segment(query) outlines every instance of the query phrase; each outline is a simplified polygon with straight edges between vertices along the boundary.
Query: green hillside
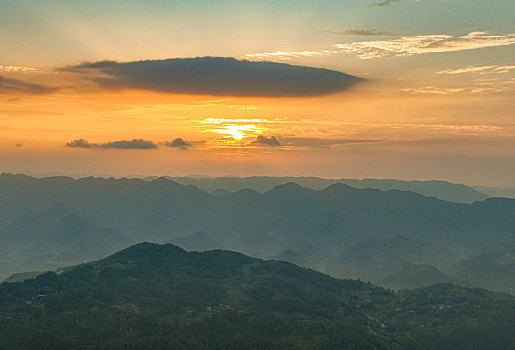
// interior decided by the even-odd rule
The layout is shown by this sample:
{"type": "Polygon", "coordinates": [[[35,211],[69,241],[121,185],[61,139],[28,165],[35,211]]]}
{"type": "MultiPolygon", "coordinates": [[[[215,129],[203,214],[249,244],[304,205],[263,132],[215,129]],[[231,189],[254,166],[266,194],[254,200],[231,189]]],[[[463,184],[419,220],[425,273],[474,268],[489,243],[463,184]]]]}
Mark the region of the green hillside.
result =
{"type": "Polygon", "coordinates": [[[102,260],[70,268],[58,275],[50,272],[31,280],[0,285],[0,349],[351,349],[484,349],[487,344],[496,349],[507,349],[515,340],[515,298],[478,289],[468,289],[446,284],[417,290],[396,293],[359,281],[341,280],[287,263],[255,259],[230,251],[187,252],[175,246],[141,243],[102,260]]]}

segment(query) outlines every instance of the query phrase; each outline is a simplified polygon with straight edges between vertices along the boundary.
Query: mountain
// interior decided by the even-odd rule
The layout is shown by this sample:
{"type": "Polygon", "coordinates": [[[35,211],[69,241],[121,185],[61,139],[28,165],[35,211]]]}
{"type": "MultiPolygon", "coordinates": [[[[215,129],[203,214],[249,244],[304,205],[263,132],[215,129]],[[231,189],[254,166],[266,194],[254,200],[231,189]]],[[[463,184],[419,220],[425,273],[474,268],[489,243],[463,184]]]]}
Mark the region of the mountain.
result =
{"type": "MultiPolygon", "coordinates": [[[[402,263],[416,265],[430,265],[445,273],[450,264],[473,256],[490,246],[503,243],[513,238],[515,233],[515,199],[492,198],[470,204],[449,202],[407,191],[392,190],[358,189],[339,183],[320,190],[312,190],[291,182],[277,186],[264,194],[248,188],[218,197],[191,185],[185,186],[165,178],[157,178],[151,181],[136,179],[71,178],[59,177],[37,179],[23,175],[2,174],[0,180],[0,278],[6,278],[14,273],[29,271],[46,271],[62,266],[98,259],[134,243],[149,241],[159,243],[174,242],[190,250],[221,248],[238,251],[256,257],[287,260],[337,276],[350,276],[376,282],[397,271],[391,269],[376,276],[362,269],[360,275],[346,275],[341,273],[345,265],[334,260],[363,241],[370,245],[400,235],[410,242],[406,248],[401,241],[376,245],[375,257],[393,255],[395,245],[408,249],[394,254],[406,256],[402,263]]],[[[390,264],[400,272],[405,264],[390,264]]],[[[367,266],[373,270],[377,264],[372,261],[367,266]]]]}
{"type": "Polygon", "coordinates": [[[294,243],[287,249],[275,256],[269,257],[271,259],[290,262],[300,266],[313,268],[320,271],[325,269],[325,263],[331,255],[330,251],[324,250],[305,240],[301,240],[294,243]]]}
{"type": "MultiPolygon", "coordinates": [[[[327,179],[312,177],[261,177],[257,176],[244,178],[231,176],[232,177],[169,177],[169,179],[184,185],[193,185],[206,191],[220,196],[227,192],[235,192],[246,188],[255,190],[261,193],[269,191],[275,187],[281,185],[291,182],[297,183],[303,187],[319,191],[327,187],[338,183],[345,184],[352,187],[362,189],[369,188],[383,190],[396,190],[409,191],[421,194],[425,196],[435,197],[444,200],[453,202],[472,203],[476,201],[481,201],[489,197],[480,190],[460,184],[457,184],[444,181],[408,181],[389,179],[327,179]]],[[[147,178],[150,180],[156,178],[147,178]]]]}
{"type": "Polygon", "coordinates": [[[443,284],[421,289],[396,293],[360,281],[341,280],[287,263],[261,260],[230,251],[187,252],[177,246],[141,243],[98,261],[69,268],[59,275],[50,272],[22,282],[0,284],[0,349],[164,349],[415,349],[462,349],[509,348],[514,341],[515,298],[507,295],[443,284]]]}
{"type": "Polygon", "coordinates": [[[515,241],[511,241],[486,249],[479,253],[471,257],[455,263],[449,269],[449,273],[453,276],[460,279],[463,284],[497,290],[503,291],[508,293],[515,294],[515,241]]]}
{"type": "MultiPolygon", "coordinates": [[[[210,230],[220,233],[219,241],[224,243],[223,236],[227,235],[226,242],[235,242],[242,232],[262,235],[265,242],[271,236],[286,249],[291,241],[306,240],[319,247],[331,249],[340,248],[344,245],[350,245],[366,238],[383,237],[400,234],[460,249],[471,249],[488,244],[493,241],[502,241],[512,236],[515,231],[515,201],[504,199],[490,199],[472,204],[451,203],[409,192],[399,191],[360,190],[341,184],[335,184],[321,191],[306,189],[291,183],[278,186],[272,190],[263,194],[253,192],[252,197],[242,199],[238,192],[219,201],[217,205],[210,210],[209,216],[218,218],[210,223],[210,230]]],[[[260,253],[271,253],[262,249],[260,253]]],[[[246,247],[233,247],[240,250],[246,247]]]]}
{"type": "Polygon", "coordinates": [[[457,259],[455,252],[446,248],[423,240],[410,238],[398,235],[381,238],[373,238],[364,240],[345,249],[331,262],[328,268],[332,275],[344,278],[357,278],[370,281],[388,287],[397,289],[402,288],[411,288],[446,282],[457,282],[433,265],[445,267],[457,259]]]}
{"type": "Polygon", "coordinates": [[[482,186],[474,186],[473,188],[477,191],[478,191],[492,197],[502,197],[515,199],[515,187],[504,187],[482,186]]]}
{"type": "Polygon", "coordinates": [[[409,288],[409,289],[422,287],[445,283],[456,283],[460,281],[453,278],[432,265],[424,264],[418,264],[406,263],[398,266],[389,273],[379,279],[378,282],[381,286],[397,289],[402,289],[409,288]]]}
{"type": "Polygon", "coordinates": [[[43,270],[51,270],[61,267],[102,258],[134,243],[131,237],[110,228],[94,224],[66,211],[49,210],[44,212],[40,215],[30,215],[12,223],[0,234],[3,244],[2,260],[10,265],[0,270],[0,276],[20,271],[43,270]]]}

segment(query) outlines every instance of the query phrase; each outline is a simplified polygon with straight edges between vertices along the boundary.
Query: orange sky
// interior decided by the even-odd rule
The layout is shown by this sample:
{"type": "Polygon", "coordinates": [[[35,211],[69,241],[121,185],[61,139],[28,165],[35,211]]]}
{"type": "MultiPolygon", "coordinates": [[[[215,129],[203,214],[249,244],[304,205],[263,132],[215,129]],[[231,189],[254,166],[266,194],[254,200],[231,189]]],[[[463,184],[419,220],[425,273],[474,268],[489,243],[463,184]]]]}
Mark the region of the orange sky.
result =
{"type": "MultiPolygon", "coordinates": [[[[180,39],[183,50],[165,47],[149,28],[132,27],[124,18],[141,18],[142,22],[159,14],[140,8],[140,15],[123,13],[110,19],[51,3],[69,16],[63,24],[54,23],[49,31],[55,41],[47,44],[56,47],[54,59],[43,48],[30,56],[13,43],[34,41],[40,28],[49,28],[49,21],[34,21],[33,27],[9,36],[8,22],[1,37],[6,43],[7,55],[0,57],[0,171],[37,174],[104,175],[184,175],[201,173],[211,175],[310,175],[328,177],[367,177],[413,179],[442,179],[474,185],[515,185],[515,80],[513,24],[493,25],[494,33],[487,28],[453,27],[448,22],[417,28],[406,22],[403,29],[391,27],[386,14],[398,17],[417,6],[426,6],[427,11],[445,11],[444,4],[404,2],[394,8],[371,10],[354,5],[353,12],[363,14],[361,23],[338,24],[329,20],[329,28],[321,28],[321,14],[310,16],[308,4],[288,15],[286,32],[277,40],[272,40],[273,23],[260,23],[261,31],[250,33],[244,22],[239,22],[250,43],[229,26],[218,29],[194,27],[199,21],[186,7],[175,23],[155,22],[153,30],[171,30],[180,24],[193,40],[180,39]],[[154,59],[203,56],[207,53],[257,61],[272,61],[333,70],[368,79],[348,90],[315,97],[239,97],[160,92],[144,87],[126,86],[107,88],[90,77],[61,69],[85,61],[154,59]],[[115,141],[141,139],[151,142],[155,147],[148,149],[113,149],[104,145],[115,141]],[[86,55],[65,46],[64,27],[57,36],[56,27],[66,25],[76,37],[75,46],[94,48],[86,55]],[[95,32],[97,23],[119,25],[119,32],[109,32],[102,38],[95,32]],[[114,35],[133,40],[114,50],[106,40],[114,35]],[[209,33],[222,44],[218,50],[198,41],[209,33]],[[89,148],[67,147],[68,143],[81,138],[94,146],[89,148]],[[188,147],[168,147],[177,137],[185,141],[188,147]],[[374,28],[366,21],[379,18],[382,10],[385,17],[374,28]],[[300,38],[292,28],[308,34],[300,38]],[[155,49],[147,48],[153,39],[155,49]],[[49,89],[41,92],[35,86],[49,89]],[[266,142],[257,142],[260,135],[266,142]]],[[[19,11],[45,19],[44,11],[38,16],[31,2],[7,2],[5,11],[19,11]]],[[[216,21],[227,18],[222,8],[217,8],[216,21]]],[[[237,8],[241,15],[257,18],[244,8],[237,8]]],[[[162,4],[170,12],[172,4],[162,4]]]]}

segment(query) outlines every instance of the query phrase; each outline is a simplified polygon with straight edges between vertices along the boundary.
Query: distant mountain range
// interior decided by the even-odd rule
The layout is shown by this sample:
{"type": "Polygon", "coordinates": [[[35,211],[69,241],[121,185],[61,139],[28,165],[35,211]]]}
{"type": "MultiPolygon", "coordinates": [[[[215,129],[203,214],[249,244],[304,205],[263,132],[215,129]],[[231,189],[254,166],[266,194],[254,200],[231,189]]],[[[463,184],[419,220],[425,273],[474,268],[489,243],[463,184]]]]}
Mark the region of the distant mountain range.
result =
{"type": "Polygon", "coordinates": [[[284,262],[260,260],[230,251],[187,252],[177,246],[140,243],[99,261],[68,268],[59,274],[49,272],[23,282],[4,283],[0,285],[0,349],[18,349],[280,349],[509,349],[515,341],[515,297],[507,295],[443,284],[416,290],[395,293],[364,282],[338,279],[284,262]]]}
{"type": "MultiPolygon", "coordinates": [[[[184,185],[193,185],[208,192],[221,196],[224,194],[231,193],[244,189],[251,189],[263,193],[267,192],[279,185],[283,185],[292,181],[305,188],[319,191],[335,184],[344,184],[359,189],[364,189],[369,188],[383,190],[394,190],[409,191],[421,194],[425,196],[434,197],[444,200],[453,202],[472,203],[476,201],[481,201],[489,197],[480,191],[468,186],[442,181],[406,181],[390,179],[327,179],[312,177],[268,177],[264,176],[242,177],[210,177],[195,176],[191,177],[166,177],[169,179],[184,185]]],[[[157,177],[150,177],[146,180],[153,180],[157,177]]]]}
{"type": "Polygon", "coordinates": [[[44,271],[101,258],[116,251],[142,241],[177,244],[189,250],[230,249],[261,258],[286,260],[340,277],[358,278],[398,289],[428,285],[437,282],[452,282],[514,293],[515,281],[512,273],[515,261],[492,256],[498,247],[508,247],[515,235],[515,199],[491,198],[469,204],[449,202],[407,191],[394,190],[358,189],[339,183],[320,190],[307,189],[295,183],[280,184],[264,194],[248,188],[223,195],[212,194],[192,185],[182,185],[165,177],[152,180],[87,178],[76,180],[65,176],[39,179],[23,175],[2,174],[0,178],[0,278],[6,278],[11,274],[29,271],[44,271]],[[490,257],[490,269],[478,270],[473,262],[485,254],[490,257]]]}
{"type": "Polygon", "coordinates": [[[473,188],[478,191],[487,195],[491,197],[502,197],[515,199],[515,187],[496,187],[478,186],[474,186],[473,188]]]}

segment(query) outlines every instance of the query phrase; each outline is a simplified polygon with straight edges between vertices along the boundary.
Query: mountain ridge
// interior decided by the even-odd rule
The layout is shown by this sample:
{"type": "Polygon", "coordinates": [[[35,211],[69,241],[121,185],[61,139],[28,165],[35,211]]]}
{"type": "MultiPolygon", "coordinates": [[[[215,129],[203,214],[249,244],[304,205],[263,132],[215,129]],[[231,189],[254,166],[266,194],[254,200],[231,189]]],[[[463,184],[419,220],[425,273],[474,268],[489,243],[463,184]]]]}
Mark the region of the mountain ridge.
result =
{"type": "MultiPolygon", "coordinates": [[[[148,241],[159,243],[172,242],[181,237],[186,248],[200,250],[216,247],[237,251],[257,257],[268,258],[277,256],[290,248],[303,256],[295,262],[325,272],[338,271],[334,258],[353,245],[372,239],[379,240],[398,235],[440,246],[448,253],[444,260],[456,258],[465,259],[494,244],[501,244],[515,235],[515,199],[492,198],[470,204],[449,202],[411,192],[396,190],[356,189],[344,184],[334,184],[319,191],[304,188],[298,184],[284,184],[265,193],[247,189],[235,193],[216,196],[191,186],[185,186],[162,177],[149,182],[139,179],[105,179],[87,178],[76,180],[69,178],[36,179],[27,176],[1,175],[0,181],[0,278],[6,278],[12,274],[29,270],[46,270],[99,258],[94,253],[75,260],[62,258],[69,256],[69,246],[53,244],[51,250],[48,241],[63,229],[58,223],[67,215],[77,215],[91,233],[69,226],[62,237],[73,237],[78,231],[84,238],[84,246],[102,244],[95,232],[117,232],[117,241],[109,243],[107,235],[102,253],[106,255],[134,243],[148,241]],[[321,250],[315,257],[292,246],[298,241],[304,241],[321,250]],[[39,243],[48,251],[26,251],[27,246],[33,246],[39,243]],[[200,232],[205,236],[193,236],[200,232]]],[[[419,264],[420,258],[407,251],[395,254],[412,254],[408,263],[419,264]]],[[[449,266],[438,266],[439,271],[446,272],[449,266]]],[[[434,260],[422,263],[434,264],[434,260]]]]}

